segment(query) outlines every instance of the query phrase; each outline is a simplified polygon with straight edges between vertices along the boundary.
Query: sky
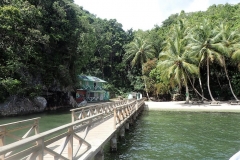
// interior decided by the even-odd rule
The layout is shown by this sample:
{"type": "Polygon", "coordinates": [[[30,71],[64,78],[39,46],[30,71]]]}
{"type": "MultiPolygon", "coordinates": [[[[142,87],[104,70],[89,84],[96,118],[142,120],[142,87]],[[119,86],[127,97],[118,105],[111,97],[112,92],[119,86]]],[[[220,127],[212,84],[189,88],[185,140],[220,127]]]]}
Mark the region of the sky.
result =
{"type": "Polygon", "coordinates": [[[122,24],[125,31],[129,29],[138,30],[138,29],[147,30],[154,28],[154,25],[158,25],[161,26],[162,22],[168,18],[172,14],[179,13],[183,10],[186,12],[203,11],[207,10],[208,7],[214,4],[235,4],[240,3],[240,0],[74,0],[75,3],[82,7],[86,10],[100,18],[105,19],[116,19],[118,23],[122,24]]]}

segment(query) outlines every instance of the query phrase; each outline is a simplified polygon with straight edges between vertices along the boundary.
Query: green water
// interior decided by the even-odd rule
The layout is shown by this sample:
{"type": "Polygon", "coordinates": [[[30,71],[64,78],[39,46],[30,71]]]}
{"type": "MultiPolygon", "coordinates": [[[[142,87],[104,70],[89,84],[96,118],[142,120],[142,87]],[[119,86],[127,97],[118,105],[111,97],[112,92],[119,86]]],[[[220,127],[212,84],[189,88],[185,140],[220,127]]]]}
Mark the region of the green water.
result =
{"type": "MultiPolygon", "coordinates": [[[[39,121],[39,132],[43,132],[60,126],[71,122],[71,114],[69,110],[64,110],[66,111],[54,111],[41,113],[28,115],[12,117],[4,117],[6,118],[1,117],[0,120],[0,125],[3,124],[29,119],[39,117],[41,117],[39,121]]],[[[15,132],[14,131],[14,135],[21,137],[31,128],[29,126],[28,128],[15,132]]],[[[15,140],[11,138],[7,137],[6,138],[6,144],[8,144],[14,142],[15,140]]],[[[19,125],[18,127],[30,124],[33,124],[33,122],[29,123],[24,123],[24,125],[19,125]]],[[[33,135],[34,133],[30,134],[33,135]]],[[[15,127],[14,125],[13,127],[15,127]]]]}
{"type": "Polygon", "coordinates": [[[43,132],[50,129],[58,127],[64,124],[70,123],[71,121],[71,114],[69,110],[64,110],[66,111],[54,111],[41,113],[28,115],[12,117],[0,118],[0,125],[3,124],[18,121],[34,118],[39,117],[41,117],[39,121],[39,128],[40,132],[43,132]]]}
{"type": "MultiPolygon", "coordinates": [[[[130,127],[131,130],[127,132],[125,139],[121,140],[118,145],[118,152],[114,153],[109,153],[109,143],[105,147],[105,160],[182,160],[227,160],[240,149],[240,128],[239,124],[240,120],[240,114],[228,113],[200,113],[178,112],[145,111],[136,122],[135,125],[130,127]]],[[[40,132],[48,130],[70,122],[71,122],[71,115],[69,111],[67,111],[43,113],[39,114],[34,114],[27,116],[22,116],[6,118],[0,118],[0,124],[37,117],[41,117],[40,122],[40,132]]]]}
{"type": "Polygon", "coordinates": [[[228,113],[199,113],[175,112],[145,111],[132,129],[126,135],[125,140],[122,140],[118,145],[118,153],[110,153],[108,149],[109,143],[105,148],[105,160],[227,160],[240,149],[240,128],[239,124],[240,120],[240,114],[228,113]]]}

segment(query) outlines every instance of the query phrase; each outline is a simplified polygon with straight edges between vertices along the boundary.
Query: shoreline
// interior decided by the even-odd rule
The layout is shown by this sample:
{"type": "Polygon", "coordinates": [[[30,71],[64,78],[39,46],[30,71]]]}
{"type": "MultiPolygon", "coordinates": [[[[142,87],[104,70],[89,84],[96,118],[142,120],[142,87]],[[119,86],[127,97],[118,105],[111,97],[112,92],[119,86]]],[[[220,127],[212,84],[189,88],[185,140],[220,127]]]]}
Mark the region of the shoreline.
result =
{"type": "Polygon", "coordinates": [[[199,104],[200,103],[191,104],[193,103],[185,104],[185,101],[177,101],[165,102],[161,102],[145,101],[145,108],[146,110],[150,110],[169,111],[179,111],[198,112],[227,112],[240,113],[240,104],[231,104],[227,101],[221,101],[219,105],[210,105],[210,102],[206,102],[199,104]]]}

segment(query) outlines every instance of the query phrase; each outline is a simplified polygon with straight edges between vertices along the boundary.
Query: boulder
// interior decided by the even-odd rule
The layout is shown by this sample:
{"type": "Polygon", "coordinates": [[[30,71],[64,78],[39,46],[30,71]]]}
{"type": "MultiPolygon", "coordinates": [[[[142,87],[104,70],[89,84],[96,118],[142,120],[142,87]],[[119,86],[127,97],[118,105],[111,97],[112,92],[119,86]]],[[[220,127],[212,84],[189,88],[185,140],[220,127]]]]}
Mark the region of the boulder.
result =
{"type": "Polygon", "coordinates": [[[47,100],[43,97],[42,97],[38,96],[40,97],[35,97],[34,99],[34,103],[37,104],[35,105],[39,107],[39,110],[43,111],[46,107],[47,105],[47,100]]]}
{"type": "Polygon", "coordinates": [[[35,113],[44,111],[45,107],[46,107],[47,103],[46,99],[42,97],[37,97],[33,100],[31,100],[27,98],[15,96],[13,96],[5,103],[1,105],[0,106],[0,115],[4,116],[21,115],[31,113],[35,113]]]}

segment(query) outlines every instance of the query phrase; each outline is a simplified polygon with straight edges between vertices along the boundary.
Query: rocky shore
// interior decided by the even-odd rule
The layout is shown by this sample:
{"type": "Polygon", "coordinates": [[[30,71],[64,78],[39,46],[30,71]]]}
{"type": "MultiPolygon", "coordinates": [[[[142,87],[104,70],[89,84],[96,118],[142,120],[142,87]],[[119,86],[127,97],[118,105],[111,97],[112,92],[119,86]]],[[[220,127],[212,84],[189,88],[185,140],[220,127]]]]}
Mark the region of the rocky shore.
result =
{"type": "Polygon", "coordinates": [[[14,96],[16,97],[11,97],[8,101],[2,104],[0,104],[0,116],[9,116],[22,115],[30,113],[34,113],[43,112],[45,109],[47,105],[47,100],[43,97],[37,97],[31,100],[32,99],[21,97],[21,98],[14,96]]]}

